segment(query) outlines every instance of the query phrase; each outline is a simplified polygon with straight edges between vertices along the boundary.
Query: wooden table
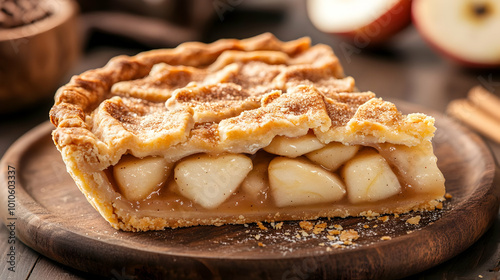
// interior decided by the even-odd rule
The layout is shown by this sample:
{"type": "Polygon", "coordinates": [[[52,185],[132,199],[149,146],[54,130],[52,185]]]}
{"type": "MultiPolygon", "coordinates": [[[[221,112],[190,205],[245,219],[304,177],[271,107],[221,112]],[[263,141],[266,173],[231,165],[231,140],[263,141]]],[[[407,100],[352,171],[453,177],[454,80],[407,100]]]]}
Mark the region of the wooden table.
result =
{"type": "MultiPolygon", "coordinates": [[[[465,69],[437,55],[421,38],[412,26],[400,34],[388,45],[377,50],[364,48],[322,33],[314,28],[308,19],[303,0],[295,1],[276,1],[264,4],[264,1],[245,1],[235,6],[233,13],[226,12],[223,18],[216,15],[213,25],[209,27],[200,40],[208,42],[224,37],[244,38],[268,31],[273,33],[283,40],[288,40],[303,36],[310,36],[314,43],[323,43],[332,46],[344,66],[346,74],[354,76],[359,90],[369,90],[386,99],[398,99],[411,102],[439,112],[444,113],[448,102],[454,99],[465,97],[469,89],[478,84],[491,88],[495,94],[500,96],[500,70],[475,70],[465,69]]],[[[500,213],[495,222],[478,242],[456,257],[427,271],[411,277],[413,279],[500,279],[500,213]]],[[[1,262],[0,279],[99,279],[94,275],[90,275],[59,264],[41,255],[19,242],[15,243],[17,264],[16,272],[7,271],[6,254],[9,245],[7,242],[9,233],[6,227],[0,227],[0,242],[1,262]]],[[[2,156],[11,144],[24,133],[38,124],[47,120],[52,100],[39,102],[36,107],[12,114],[2,116],[0,124],[0,156],[2,156]]],[[[109,58],[119,54],[133,54],[139,51],[160,46],[144,46],[136,44],[112,44],[103,45],[101,41],[95,38],[89,42],[85,53],[79,64],[68,75],[79,73],[87,69],[102,66],[109,58]]],[[[500,159],[500,145],[485,139],[496,159],[500,159]]],[[[123,279],[118,271],[114,279],[123,279]]]]}

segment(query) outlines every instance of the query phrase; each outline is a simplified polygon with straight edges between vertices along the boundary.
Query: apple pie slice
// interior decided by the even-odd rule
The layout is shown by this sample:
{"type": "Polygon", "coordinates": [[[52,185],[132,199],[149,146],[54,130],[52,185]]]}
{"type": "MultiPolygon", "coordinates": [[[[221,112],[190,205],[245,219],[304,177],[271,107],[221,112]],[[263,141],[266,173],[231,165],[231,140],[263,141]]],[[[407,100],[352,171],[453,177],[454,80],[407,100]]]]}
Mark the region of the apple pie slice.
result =
{"type": "Polygon", "coordinates": [[[312,46],[307,38],[282,43],[269,33],[243,40],[220,40],[211,44],[185,43],[174,49],[153,50],[130,57],[122,56],[113,59],[102,68],[88,71],[72,78],[70,82],[58,90],[50,116],[54,126],[53,139],[71,175],[88,200],[113,227],[129,231],[141,231],[200,225],[217,225],[270,221],[316,219],[320,217],[343,217],[407,212],[414,210],[433,210],[443,198],[445,191],[443,176],[437,166],[431,141],[435,130],[433,118],[419,113],[402,115],[393,104],[376,97],[372,92],[356,92],[353,78],[344,76],[342,67],[329,46],[319,44],[312,46]]]}

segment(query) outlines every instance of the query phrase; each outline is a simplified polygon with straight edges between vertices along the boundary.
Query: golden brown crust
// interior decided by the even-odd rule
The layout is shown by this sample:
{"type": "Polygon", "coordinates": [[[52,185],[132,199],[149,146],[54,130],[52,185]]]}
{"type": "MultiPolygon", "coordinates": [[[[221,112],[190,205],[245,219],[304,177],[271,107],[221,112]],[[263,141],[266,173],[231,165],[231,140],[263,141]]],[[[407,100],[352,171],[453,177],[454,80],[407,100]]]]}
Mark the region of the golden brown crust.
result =
{"type": "Polygon", "coordinates": [[[275,135],[297,136],[313,129],[322,141],[359,142],[370,141],[414,145],[431,138],[434,130],[431,117],[412,115],[411,120],[397,111],[393,104],[377,99],[373,93],[354,93],[354,82],[352,78],[343,78],[343,71],[337,59],[329,47],[320,44],[310,48],[308,38],[282,43],[268,33],[248,40],[223,40],[207,45],[199,43],[186,43],[175,49],[150,51],[131,57],[118,57],[113,59],[103,68],[88,71],[74,78],[57,92],[55,104],[50,113],[51,119],[57,128],[54,132],[54,140],[60,150],[69,145],[98,147],[98,166],[93,167],[101,170],[115,163],[126,150],[137,156],[146,152],[161,154],[171,146],[190,141],[190,132],[196,125],[213,122],[217,124],[217,139],[206,139],[213,146],[218,146],[217,151],[251,152],[268,144],[275,135]],[[409,125],[419,130],[416,136],[406,129],[409,125]]]}
{"type": "MultiPolygon", "coordinates": [[[[158,229],[164,226],[182,226],[207,223],[188,221],[178,224],[159,219],[143,224],[144,218],[117,216],[113,206],[99,191],[100,186],[90,181],[98,179],[102,182],[106,179],[103,170],[117,163],[123,154],[129,153],[138,157],[158,155],[174,160],[199,152],[214,153],[253,153],[269,144],[276,135],[293,136],[305,135],[311,129],[322,142],[365,143],[389,143],[413,146],[430,141],[435,130],[432,118],[421,114],[402,115],[393,104],[377,98],[370,92],[355,92],[354,79],[344,76],[342,67],[330,47],[323,45],[310,46],[310,40],[305,38],[283,43],[269,33],[252,38],[243,40],[225,39],[211,44],[185,43],[174,49],[154,50],[130,57],[122,56],[114,58],[102,68],[88,71],[72,78],[70,82],[58,90],[49,118],[56,127],[53,133],[54,141],[76,182],[94,206],[113,226],[128,229],[158,229]]],[[[238,221],[223,219],[221,223],[238,221]]]]}

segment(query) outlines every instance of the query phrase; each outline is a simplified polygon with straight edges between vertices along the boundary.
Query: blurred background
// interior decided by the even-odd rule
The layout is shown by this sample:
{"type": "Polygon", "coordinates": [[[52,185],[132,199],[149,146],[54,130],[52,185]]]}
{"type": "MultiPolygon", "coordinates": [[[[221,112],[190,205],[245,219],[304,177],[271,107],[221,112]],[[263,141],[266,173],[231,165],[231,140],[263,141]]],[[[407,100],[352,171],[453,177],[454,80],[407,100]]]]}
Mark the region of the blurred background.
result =
{"type": "MultiPolygon", "coordinates": [[[[246,38],[270,31],[282,40],[290,40],[309,35],[313,44],[323,43],[331,46],[341,61],[346,75],[354,77],[359,91],[370,90],[387,100],[403,100],[445,115],[451,100],[466,99],[471,88],[479,85],[494,97],[500,96],[500,0],[350,0],[131,0],[43,0],[0,0],[0,158],[17,138],[37,125],[47,121],[54,94],[58,87],[68,82],[71,76],[106,64],[109,59],[118,55],[133,55],[149,49],[174,47],[185,41],[199,41],[209,43],[221,38],[246,38]]],[[[464,268],[464,258],[423,275],[432,276],[452,267],[456,273],[453,277],[477,277],[478,273],[499,269],[500,253],[498,237],[500,231],[498,220],[489,235],[472,253],[480,260],[485,249],[490,257],[464,268]],[[487,249],[485,244],[495,244],[487,249]]],[[[500,145],[486,136],[487,143],[498,159],[500,153],[500,145]]],[[[64,273],[78,274],[78,272],[65,268],[53,268],[64,273]]],[[[498,126],[500,132],[500,119],[493,119],[498,126]]]]}

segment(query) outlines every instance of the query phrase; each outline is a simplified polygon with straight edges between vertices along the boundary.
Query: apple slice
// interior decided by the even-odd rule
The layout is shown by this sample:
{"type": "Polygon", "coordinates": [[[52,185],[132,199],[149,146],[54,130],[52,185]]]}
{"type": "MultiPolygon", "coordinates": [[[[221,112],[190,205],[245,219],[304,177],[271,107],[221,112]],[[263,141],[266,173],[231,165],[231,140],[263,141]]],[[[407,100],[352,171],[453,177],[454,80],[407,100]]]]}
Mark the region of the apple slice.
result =
{"type": "Polygon", "coordinates": [[[359,146],[357,145],[348,146],[337,142],[330,143],[323,148],[306,154],[306,157],[312,161],[331,171],[335,171],[343,164],[354,156],[359,150],[359,146]]]}
{"type": "Polygon", "coordinates": [[[480,1],[470,0],[414,0],[412,7],[412,15],[414,23],[421,36],[429,42],[436,50],[455,61],[466,66],[481,67],[494,67],[500,65],[500,38],[499,34],[500,26],[500,1],[496,0],[484,0],[480,1]]]}
{"type": "Polygon", "coordinates": [[[257,200],[262,197],[263,199],[266,195],[266,191],[269,187],[268,172],[268,168],[270,161],[275,157],[265,153],[259,152],[253,159],[253,169],[250,171],[241,185],[241,189],[254,200],[257,200]]]}
{"type": "Polygon", "coordinates": [[[411,0],[351,0],[347,1],[343,0],[308,0],[307,8],[309,17],[312,23],[320,30],[327,33],[342,35],[351,39],[355,43],[357,48],[382,42],[398,32],[411,23],[411,0]]]}
{"type": "Polygon", "coordinates": [[[401,186],[398,179],[384,158],[374,150],[367,150],[362,152],[361,152],[354,158],[347,162],[342,170],[342,176],[344,179],[346,185],[348,197],[350,202],[353,203],[372,202],[384,199],[394,195],[401,191],[401,186]]]}
{"type": "Polygon", "coordinates": [[[315,135],[310,133],[299,137],[276,136],[267,147],[264,148],[265,151],[273,154],[278,155],[284,156],[292,158],[297,157],[318,149],[324,147],[324,144],[319,141],[315,135]]]}
{"type": "Polygon", "coordinates": [[[292,159],[284,157],[277,157],[270,162],[269,167],[269,181],[271,193],[274,199],[276,206],[280,207],[304,205],[321,203],[338,201],[344,197],[346,191],[343,183],[337,175],[327,171],[324,169],[303,159],[292,159]]]}
{"type": "Polygon", "coordinates": [[[247,194],[254,200],[258,199],[259,195],[264,194],[265,189],[268,187],[268,179],[267,175],[268,164],[264,163],[255,164],[253,169],[250,172],[241,185],[242,190],[247,194]]]}
{"type": "Polygon", "coordinates": [[[124,195],[126,199],[133,201],[142,200],[161,187],[169,175],[171,171],[172,164],[169,164],[163,157],[147,157],[142,159],[131,156],[124,156],[113,168],[113,174],[118,186],[120,193],[124,195]]]}
{"type": "MultiPolygon", "coordinates": [[[[429,142],[418,146],[409,147],[401,145],[396,147],[386,144],[381,144],[382,152],[386,158],[390,160],[399,170],[399,172],[407,184],[409,184],[413,191],[420,193],[428,193],[434,190],[442,191],[443,189],[439,187],[444,185],[445,179],[442,173],[437,166],[437,158],[432,151],[432,143],[429,142]]],[[[445,193],[436,193],[436,195],[443,195],[445,193]]]]}
{"type": "Polygon", "coordinates": [[[213,156],[206,154],[202,154],[189,157],[179,162],[175,168],[174,174],[174,178],[178,185],[178,192],[182,195],[205,208],[210,209],[216,208],[232,195],[238,188],[247,175],[252,169],[252,160],[246,156],[239,154],[225,154],[217,156],[213,156]]]}

